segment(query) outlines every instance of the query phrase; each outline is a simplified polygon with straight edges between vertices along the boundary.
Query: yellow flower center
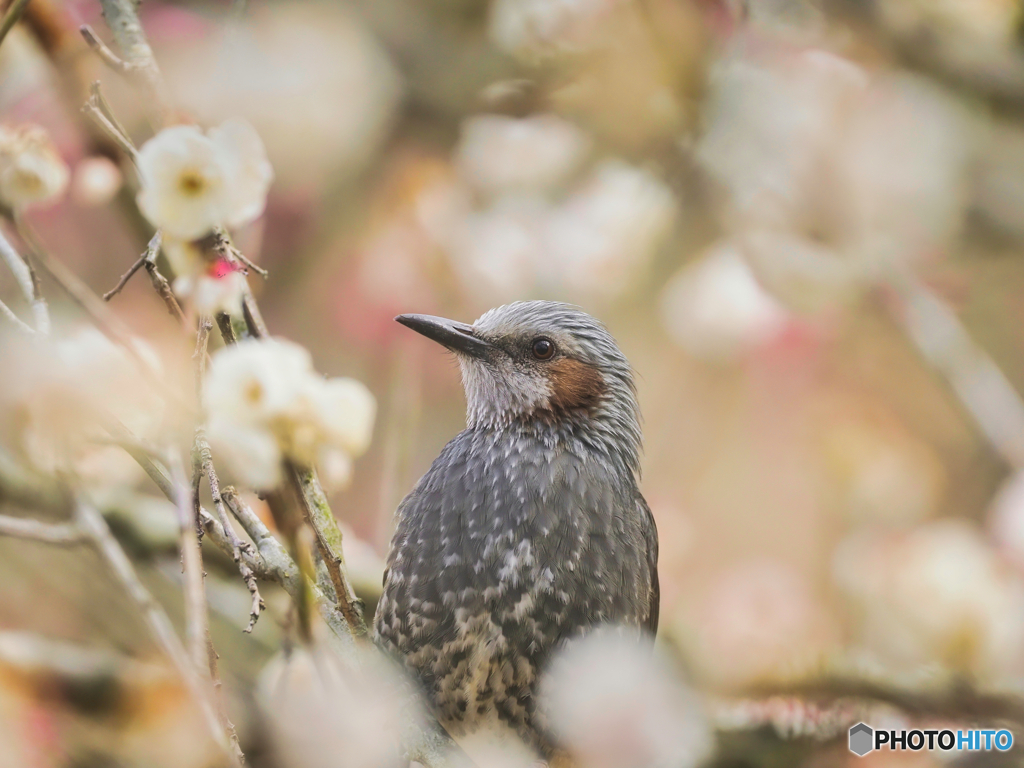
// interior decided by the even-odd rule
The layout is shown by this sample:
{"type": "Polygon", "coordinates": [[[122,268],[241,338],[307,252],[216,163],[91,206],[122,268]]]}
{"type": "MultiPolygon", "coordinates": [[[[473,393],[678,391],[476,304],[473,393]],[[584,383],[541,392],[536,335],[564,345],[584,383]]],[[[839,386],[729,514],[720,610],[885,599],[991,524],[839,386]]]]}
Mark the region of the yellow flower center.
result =
{"type": "Polygon", "coordinates": [[[249,382],[244,391],[244,398],[251,404],[256,405],[262,401],[264,394],[263,387],[259,381],[254,380],[249,382]]]}
{"type": "Polygon", "coordinates": [[[178,182],[179,191],[184,195],[190,197],[195,197],[204,193],[209,185],[207,178],[200,172],[196,170],[187,170],[180,175],[178,182]]]}
{"type": "Polygon", "coordinates": [[[25,194],[41,194],[45,189],[43,181],[37,173],[20,169],[15,170],[15,185],[25,194]]]}

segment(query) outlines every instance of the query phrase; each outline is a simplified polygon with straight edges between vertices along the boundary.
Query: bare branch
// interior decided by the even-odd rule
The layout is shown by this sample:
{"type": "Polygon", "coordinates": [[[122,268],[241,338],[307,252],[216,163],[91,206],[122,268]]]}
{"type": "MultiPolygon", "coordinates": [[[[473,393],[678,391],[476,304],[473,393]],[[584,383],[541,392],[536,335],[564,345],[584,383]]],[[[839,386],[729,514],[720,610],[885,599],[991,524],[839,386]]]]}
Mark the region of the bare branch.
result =
{"type": "Polygon", "coordinates": [[[51,524],[31,519],[17,518],[4,515],[0,515],[0,535],[33,540],[54,544],[64,545],[80,543],[85,539],[84,532],[75,524],[51,524]]]}
{"type": "MultiPolygon", "coordinates": [[[[254,571],[243,558],[243,552],[251,552],[250,545],[242,541],[236,534],[220,490],[220,482],[213,463],[212,452],[202,426],[195,433],[192,456],[193,466],[193,496],[196,519],[198,520],[200,506],[199,497],[200,482],[202,475],[207,478],[217,516],[231,549],[231,555],[251,595],[250,620],[244,632],[251,633],[265,605],[259,591],[254,571]]],[[[200,319],[195,351],[193,357],[196,370],[196,385],[197,395],[201,401],[203,380],[205,373],[209,335],[212,328],[212,321],[207,316],[200,319]]]]}
{"type": "Polygon", "coordinates": [[[175,505],[178,515],[181,558],[184,580],[186,637],[190,656],[195,669],[202,675],[208,668],[207,640],[208,624],[202,557],[197,531],[198,521],[192,510],[195,496],[187,486],[180,458],[172,454],[170,458],[172,480],[175,490],[175,505]]]}
{"type": "Polygon", "coordinates": [[[299,496],[302,500],[308,520],[314,531],[321,556],[330,575],[336,594],[338,605],[347,622],[357,635],[367,635],[367,627],[363,618],[360,604],[346,572],[343,554],[343,536],[313,469],[302,470],[292,465],[288,466],[288,478],[294,485],[299,496]]]}
{"type": "Polygon", "coordinates": [[[14,276],[24,297],[32,309],[36,331],[43,334],[49,333],[50,326],[49,311],[46,303],[39,293],[38,281],[27,261],[19,254],[11,244],[4,233],[0,229],[0,255],[7,264],[14,276]]]}
{"type": "Polygon", "coordinates": [[[88,45],[106,65],[116,72],[126,77],[131,77],[138,74],[138,70],[117,56],[98,36],[93,28],[89,24],[84,24],[78,29],[88,45]]]}
{"type": "Polygon", "coordinates": [[[230,553],[251,595],[250,621],[244,632],[250,633],[258,620],[261,612],[266,606],[259,592],[255,573],[243,557],[243,552],[251,553],[251,546],[240,540],[233,528],[220,487],[219,479],[214,466],[211,449],[202,429],[196,431],[193,462],[195,467],[207,478],[217,516],[231,549],[230,553]]]}
{"type": "Polygon", "coordinates": [[[944,375],[965,408],[972,416],[984,436],[1009,465],[1016,468],[1024,468],[1024,402],[991,357],[973,341],[956,314],[915,277],[908,273],[889,281],[900,300],[895,315],[924,358],[944,375]]]}
{"type": "Polygon", "coordinates": [[[170,284],[166,277],[160,273],[156,264],[156,258],[159,252],[159,243],[157,239],[162,234],[158,231],[151,240],[145,263],[145,267],[154,288],[163,301],[169,312],[178,322],[183,324],[187,322],[184,314],[173,292],[170,284]],[[153,240],[157,240],[156,248],[152,248],[153,240]]]}
{"type": "Polygon", "coordinates": [[[234,244],[228,231],[222,227],[217,227],[208,240],[211,249],[222,258],[233,264],[242,264],[246,273],[251,270],[256,272],[265,279],[269,278],[269,272],[265,269],[258,266],[242,253],[234,244]]]}
{"type": "Polygon", "coordinates": [[[108,302],[116,295],[121,292],[130,279],[144,264],[146,260],[146,255],[144,252],[133,264],[120,278],[118,282],[113,289],[103,294],[102,299],[108,302]]]}
{"type": "Polygon", "coordinates": [[[13,0],[2,20],[0,23],[0,45],[10,31],[21,18],[30,0],[13,0]]]}
{"type": "Polygon", "coordinates": [[[78,498],[75,504],[75,514],[78,524],[91,540],[140,610],[154,638],[172,661],[199,706],[208,729],[214,741],[235,766],[240,764],[226,736],[212,700],[211,692],[192,664],[166,613],[141,582],[130,561],[114,537],[99,511],[83,498],[78,498]]]}
{"type": "Polygon", "coordinates": [[[103,95],[99,81],[94,81],[90,86],[90,97],[81,110],[94,120],[98,125],[126,154],[137,165],[138,155],[137,150],[125,129],[117,119],[108,103],[103,95]]]}
{"type": "Polygon", "coordinates": [[[153,104],[165,113],[167,101],[166,89],[160,71],[137,14],[137,3],[133,0],[100,0],[104,17],[122,54],[124,64],[138,74],[141,80],[147,87],[153,104]]]}
{"type": "Polygon", "coordinates": [[[0,314],[4,315],[7,319],[11,321],[18,330],[31,335],[35,333],[34,329],[19,318],[4,302],[0,301],[0,314]]]}

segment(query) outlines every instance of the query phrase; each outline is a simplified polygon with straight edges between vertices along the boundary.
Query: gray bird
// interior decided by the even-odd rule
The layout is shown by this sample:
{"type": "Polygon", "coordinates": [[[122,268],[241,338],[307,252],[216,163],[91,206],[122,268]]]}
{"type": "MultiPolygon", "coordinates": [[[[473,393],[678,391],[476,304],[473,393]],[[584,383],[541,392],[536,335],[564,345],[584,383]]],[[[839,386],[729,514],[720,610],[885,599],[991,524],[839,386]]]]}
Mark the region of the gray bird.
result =
{"type": "Polygon", "coordinates": [[[426,315],[401,315],[395,320],[448,348],[459,360],[467,399],[467,428],[448,444],[399,507],[375,623],[376,640],[421,681],[427,700],[446,729],[456,738],[496,723],[510,728],[528,745],[547,758],[557,749],[534,697],[539,678],[554,651],[589,630],[611,623],[656,634],[659,613],[658,542],[654,519],[637,486],[642,438],[639,411],[630,365],[607,330],[595,319],[570,305],[532,300],[490,310],[471,325],[426,315]]]}

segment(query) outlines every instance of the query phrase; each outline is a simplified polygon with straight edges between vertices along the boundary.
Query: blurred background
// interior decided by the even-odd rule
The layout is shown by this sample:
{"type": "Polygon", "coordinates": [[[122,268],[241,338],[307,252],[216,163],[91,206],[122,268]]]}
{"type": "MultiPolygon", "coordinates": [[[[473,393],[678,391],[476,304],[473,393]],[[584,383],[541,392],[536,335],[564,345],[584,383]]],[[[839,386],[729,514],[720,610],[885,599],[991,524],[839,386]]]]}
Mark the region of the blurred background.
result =
{"type": "MultiPolygon", "coordinates": [[[[308,347],[320,372],[365,381],[379,404],[373,441],[347,488],[331,494],[356,584],[372,610],[396,505],[465,420],[458,368],[439,348],[392,322],[398,312],[421,312],[471,321],[491,306],[543,297],[577,304],[606,323],[636,370],[645,434],[643,489],[661,530],[662,644],[686,681],[708,702],[722,765],[844,765],[852,759],[836,731],[814,735],[844,695],[841,680],[865,680],[922,697],[926,715],[960,721],[954,690],[1015,695],[1024,683],[1024,444],[1024,56],[1021,3],[1011,0],[358,0],[349,2],[145,2],[139,12],[180,118],[211,126],[236,115],[251,121],[265,143],[275,176],[264,217],[236,234],[235,243],[271,277],[248,277],[271,331],[308,347]],[[784,700],[735,710],[728,703],[816,687],[828,694],[817,715],[784,700]]],[[[129,602],[92,552],[0,537],[0,764],[14,766],[201,766],[218,764],[204,740],[183,738],[193,713],[129,602]]],[[[25,214],[47,249],[102,295],[139,256],[152,232],[134,209],[131,166],[79,111],[92,80],[101,79],[113,110],[138,144],[153,130],[130,85],[106,68],[77,33],[84,22],[109,39],[97,1],[33,0],[0,49],[0,123],[45,127],[71,173],[66,194],[25,214]]],[[[261,671],[288,638],[287,598],[267,587],[268,615],[246,636],[248,595],[228,560],[210,550],[207,584],[225,688],[251,765],[288,765],[271,748],[258,701],[261,671]]],[[[112,526],[173,618],[182,616],[175,518],[138,470],[109,454],[96,459],[95,483],[112,526]]],[[[143,275],[110,303],[129,327],[172,359],[186,347],[143,275]]],[[[55,286],[43,285],[57,326],[74,328],[83,317],[55,286]]],[[[882,753],[870,765],[938,765],[937,757],[882,753]]],[[[0,299],[21,311],[15,280],[1,272],[0,299]]],[[[19,365],[6,355],[1,379],[19,365]]]]}

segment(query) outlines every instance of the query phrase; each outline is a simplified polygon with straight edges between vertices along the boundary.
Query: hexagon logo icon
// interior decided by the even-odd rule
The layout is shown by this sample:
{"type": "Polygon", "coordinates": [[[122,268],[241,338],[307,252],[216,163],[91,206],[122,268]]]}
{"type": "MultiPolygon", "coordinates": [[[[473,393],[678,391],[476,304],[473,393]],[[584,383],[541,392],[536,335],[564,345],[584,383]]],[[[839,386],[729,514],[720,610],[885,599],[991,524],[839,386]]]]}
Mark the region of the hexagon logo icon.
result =
{"type": "Polygon", "coordinates": [[[849,728],[849,748],[851,752],[860,757],[862,757],[873,751],[873,729],[865,723],[861,722],[849,728]]]}

